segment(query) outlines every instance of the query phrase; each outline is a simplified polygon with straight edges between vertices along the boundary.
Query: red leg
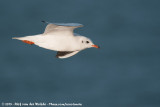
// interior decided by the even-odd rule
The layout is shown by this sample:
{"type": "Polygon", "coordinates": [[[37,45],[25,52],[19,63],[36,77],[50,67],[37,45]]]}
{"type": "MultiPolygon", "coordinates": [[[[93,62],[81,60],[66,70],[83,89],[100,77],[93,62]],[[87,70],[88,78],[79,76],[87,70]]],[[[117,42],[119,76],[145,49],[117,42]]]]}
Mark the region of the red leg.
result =
{"type": "Polygon", "coordinates": [[[35,43],[34,42],[26,40],[22,40],[22,42],[26,43],[31,45],[35,43]]]}

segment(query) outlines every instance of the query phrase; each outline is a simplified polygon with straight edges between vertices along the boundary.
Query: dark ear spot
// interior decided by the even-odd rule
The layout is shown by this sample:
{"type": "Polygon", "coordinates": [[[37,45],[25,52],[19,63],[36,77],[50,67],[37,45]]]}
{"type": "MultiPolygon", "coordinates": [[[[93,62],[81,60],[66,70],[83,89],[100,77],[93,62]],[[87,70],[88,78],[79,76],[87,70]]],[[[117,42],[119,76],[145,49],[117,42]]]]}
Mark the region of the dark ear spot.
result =
{"type": "Polygon", "coordinates": [[[83,44],[83,41],[82,42],[83,44]]]}
{"type": "Polygon", "coordinates": [[[86,41],[86,43],[89,43],[89,41],[86,41]]]}

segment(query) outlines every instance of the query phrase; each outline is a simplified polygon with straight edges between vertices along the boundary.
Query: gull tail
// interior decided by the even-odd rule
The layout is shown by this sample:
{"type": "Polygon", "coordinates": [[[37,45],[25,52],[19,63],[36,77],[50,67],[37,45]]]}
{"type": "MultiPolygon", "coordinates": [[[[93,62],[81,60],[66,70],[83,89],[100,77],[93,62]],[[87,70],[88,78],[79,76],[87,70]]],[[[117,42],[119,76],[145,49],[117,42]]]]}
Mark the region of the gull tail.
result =
{"type": "Polygon", "coordinates": [[[33,45],[31,44],[35,44],[35,41],[40,37],[38,36],[42,36],[40,34],[38,35],[29,36],[21,37],[13,37],[12,39],[20,40],[25,43],[29,44],[33,45]]]}
{"type": "Polygon", "coordinates": [[[36,35],[34,35],[21,37],[12,37],[12,39],[21,40],[28,40],[33,41],[37,39],[42,35],[40,34],[36,35]]]}
{"type": "Polygon", "coordinates": [[[25,43],[30,44],[30,45],[35,44],[32,40],[29,39],[31,38],[25,37],[14,37],[11,39],[15,39],[20,40],[25,43]]]}
{"type": "Polygon", "coordinates": [[[12,39],[20,40],[24,40],[26,38],[24,37],[12,37],[12,39]]]}

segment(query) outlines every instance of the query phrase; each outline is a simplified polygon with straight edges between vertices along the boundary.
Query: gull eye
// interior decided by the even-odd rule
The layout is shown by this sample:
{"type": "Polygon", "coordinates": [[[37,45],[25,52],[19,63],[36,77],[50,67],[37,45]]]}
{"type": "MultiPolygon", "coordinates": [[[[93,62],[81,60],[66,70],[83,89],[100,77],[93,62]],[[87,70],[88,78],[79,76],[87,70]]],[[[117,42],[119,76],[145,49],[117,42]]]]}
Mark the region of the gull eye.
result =
{"type": "Polygon", "coordinates": [[[89,41],[86,41],[86,43],[89,43],[89,41]]]}

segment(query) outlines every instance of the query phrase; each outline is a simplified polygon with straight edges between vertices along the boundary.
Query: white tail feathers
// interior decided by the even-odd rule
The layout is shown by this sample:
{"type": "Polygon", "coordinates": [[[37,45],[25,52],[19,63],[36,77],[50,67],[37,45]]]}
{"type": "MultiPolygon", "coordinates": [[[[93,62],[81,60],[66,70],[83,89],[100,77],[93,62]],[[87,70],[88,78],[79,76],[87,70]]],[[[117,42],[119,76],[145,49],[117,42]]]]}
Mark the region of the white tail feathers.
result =
{"type": "Polygon", "coordinates": [[[12,37],[12,39],[23,40],[22,37],[12,37]]]}
{"type": "Polygon", "coordinates": [[[14,37],[11,39],[23,40],[29,40],[33,37],[29,36],[24,36],[26,37],[14,37]]]}
{"type": "Polygon", "coordinates": [[[40,35],[41,37],[41,34],[37,35],[30,36],[20,37],[12,37],[12,39],[23,40],[27,40],[32,41],[36,40],[40,35]]]}

